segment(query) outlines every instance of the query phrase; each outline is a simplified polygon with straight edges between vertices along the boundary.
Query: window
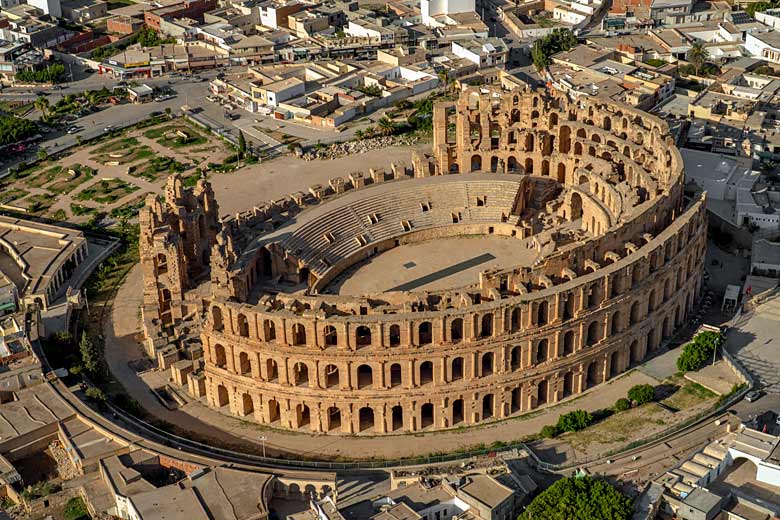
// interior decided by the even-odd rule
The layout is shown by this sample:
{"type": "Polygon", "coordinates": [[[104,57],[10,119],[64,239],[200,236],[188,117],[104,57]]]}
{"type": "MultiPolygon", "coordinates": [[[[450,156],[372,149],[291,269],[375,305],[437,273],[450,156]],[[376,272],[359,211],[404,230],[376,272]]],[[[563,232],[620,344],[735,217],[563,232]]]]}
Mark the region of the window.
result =
{"type": "Polygon", "coordinates": [[[428,212],[431,208],[431,203],[429,202],[425,202],[421,203],[421,208],[422,212],[428,212]]]}
{"type": "Polygon", "coordinates": [[[461,222],[462,218],[462,213],[458,212],[459,213],[453,213],[451,214],[453,223],[457,223],[461,222]]]}
{"type": "Polygon", "coordinates": [[[324,232],[323,238],[330,244],[334,243],[336,239],[332,232],[326,232],[325,234],[324,232]]]}
{"type": "Polygon", "coordinates": [[[377,224],[380,220],[380,216],[376,213],[372,213],[368,215],[369,224],[377,224]]]}
{"type": "Polygon", "coordinates": [[[404,231],[409,232],[407,231],[411,231],[412,227],[411,222],[407,220],[403,220],[402,222],[401,220],[401,225],[404,231]]]}

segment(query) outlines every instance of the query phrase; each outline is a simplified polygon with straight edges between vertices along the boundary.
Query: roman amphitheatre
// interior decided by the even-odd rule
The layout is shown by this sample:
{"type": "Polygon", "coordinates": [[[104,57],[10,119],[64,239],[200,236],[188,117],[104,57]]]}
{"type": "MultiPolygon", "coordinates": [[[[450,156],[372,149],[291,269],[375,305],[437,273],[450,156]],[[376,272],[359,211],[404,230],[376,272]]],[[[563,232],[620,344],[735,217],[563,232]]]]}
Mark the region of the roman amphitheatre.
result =
{"type": "Polygon", "coordinates": [[[189,190],[176,175],[169,179],[163,198],[149,197],[140,213],[144,348],[186,393],[225,413],[273,428],[328,435],[390,435],[482,425],[550,407],[619,376],[651,355],[684,321],[700,294],[706,241],[704,197],[684,197],[683,163],[664,122],[653,116],[597,98],[570,99],[553,91],[474,89],[464,90],[457,101],[441,102],[434,106],[432,147],[414,154],[412,163],[352,173],[272,201],[261,200],[249,211],[222,217],[214,191],[205,179],[189,190]]]}

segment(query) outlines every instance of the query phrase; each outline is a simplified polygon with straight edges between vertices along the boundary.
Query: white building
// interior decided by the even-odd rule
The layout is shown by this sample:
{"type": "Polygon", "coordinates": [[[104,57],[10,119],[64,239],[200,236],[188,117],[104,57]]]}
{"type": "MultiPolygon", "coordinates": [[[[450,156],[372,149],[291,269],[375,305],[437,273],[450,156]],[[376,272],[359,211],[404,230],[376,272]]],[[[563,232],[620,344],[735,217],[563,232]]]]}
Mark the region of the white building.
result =
{"type": "Polygon", "coordinates": [[[577,26],[589,19],[589,15],[561,5],[557,5],[553,10],[553,19],[570,25],[577,26]]]}
{"type": "Polygon", "coordinates": [[[27,3],[42,10],[46,14],[56,17],[62,17],[62,11],[61,7],[60,0],[28,0],[27,3]]]}
{"type": "Polygon", "coordinates": [[[456,56],[463,58],[475,64],[481,68],[488,67],[493,67],[504,68],[508,58],[509,49],[505,42],[499,38],[488,38],[452,42],[452,53],[456,56]]]}
{"type": "Polygon", "coordinates": [[[744,48],[752,57],[764,59],[773,63],[780,64],[780,33],[772,31],[760,33],[750,33],[746,34],[744,48]]]}
{"type": "Polygon", "coordinates": [[[446,15],[459,13],[476,12],[475,0],[421,0],[420,6],[422,19],[422,23],[427,26],[435,26],[439,24],[433,18],[438,15],[446,15]]]}
{"type": "Polygon", "coordinates": [[[757,21],[771,27],[776,30],[780,29],[780,9],[768,9],[768,10],[761,12],[756,11],[754,16],[757,21]]]}

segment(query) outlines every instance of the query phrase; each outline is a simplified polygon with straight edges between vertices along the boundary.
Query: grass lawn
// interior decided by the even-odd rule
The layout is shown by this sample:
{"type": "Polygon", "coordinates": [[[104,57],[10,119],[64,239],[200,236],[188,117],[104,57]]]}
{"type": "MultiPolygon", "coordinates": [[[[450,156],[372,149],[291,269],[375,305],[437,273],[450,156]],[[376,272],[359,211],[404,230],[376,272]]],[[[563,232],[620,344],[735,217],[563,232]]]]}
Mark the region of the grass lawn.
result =
{"type": "Polygon", "coordinates": [[[661,402],[665,405],[676,410],[684,410],[696,406],[709,400],[715,399],[717,395],[711,391],[697,383],[692,382],[676,376],[674,381],[680,388],[673,394],[661,402]]]}
{"type": "Polygon", "coordinates": [[[20,199],[28,195],[30,192],[20,188],[14,188],[10,189],[3,187],[0,191],[0,204],[7,204],[18,199],[20,199]]]}
{"type": "Polygon", "coordinates": [[[649,403],[642,406],[614,414],[607,418],[579,432],[570,433],[560,437],[572,445],[575,449],[585,451],[590,445],[606,445],[615,443],[620,444],[644,437],[664,426],[667,419],[673,414],[656,403],[649,403]]]}
{"type": "Polygon", "coordinates": [[[208,140],[195,130],[186,125],[177,124],[158,127],[150,129],[144,132],[144,137],[155,140],[158,144],[172,149],[206,144],[208,140]],[[178,130],[187,135],[186,138],[176,133],[178,130]]]}
{"type": "Polygon", "coordinates": [[[93,150],[91,154],[109,154],[107,153],[122,151],[139,145],[138,139],[134,137],[127,137],[108,142],[93,150]]]}
{"type": "Polygon", "coordinates": [[[142,194],[125,204],[110,211],[109,216],[114,219],[120,219],[124,218],[129,219],[133,218],[138,215],[139,210],[143,207],[145,200],[147,194],[142,194]]]}
{"type": "Polygon", "coordinates": [[[26,206],[29,213],[31,214],[40,216],[47,212],[50,207],[56,202],[53,194],[36,194],[24,200],[26,206]]]}
{"type": "Polygon", "coordinates": [[[77,200],[84,201],[92,201],[104,204],[110,204],[123,197],[139,189],[137,186],[129,184],[119,179],[105,179],[81,191],[76,197],[77,200]]]}
{"type": "Polygon", "coordinates": [[[188,167],[183,164],[170,157],[164,156],[155,156],[145,163],[147,166],[143,169],[136,167],[129,174],[135,177],[141,177],[151,182],[157,181],[161,174],[166,174],[185,171],[188,167]]]}
{"type": "Polygon", "coordinates": [[[74,203],[70,203],[70,207],[72,214],[76,217],[93,214],[97,212],[97,208],[92,208],[82,205],[74,203]]]}

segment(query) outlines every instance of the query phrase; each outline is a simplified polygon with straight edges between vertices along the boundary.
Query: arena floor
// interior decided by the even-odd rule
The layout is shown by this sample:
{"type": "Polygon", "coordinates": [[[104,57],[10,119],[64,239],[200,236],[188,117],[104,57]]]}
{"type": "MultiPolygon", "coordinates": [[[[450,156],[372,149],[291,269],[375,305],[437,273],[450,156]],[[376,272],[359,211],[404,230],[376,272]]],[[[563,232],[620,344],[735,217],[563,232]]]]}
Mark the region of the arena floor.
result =
{"type": "Polygon", "coordinates": [[[527,248],[528,241],[492,235],[443,238],[399,246],[361,263],[341,274],[327,289],[328,293],[359,296],[365,294],[393,291],[430,291],[451,289],[478,283],[479,273],[487,269],[504,268],[521,265],[530,265],[537,257],[537,250],[527,248]]]}

